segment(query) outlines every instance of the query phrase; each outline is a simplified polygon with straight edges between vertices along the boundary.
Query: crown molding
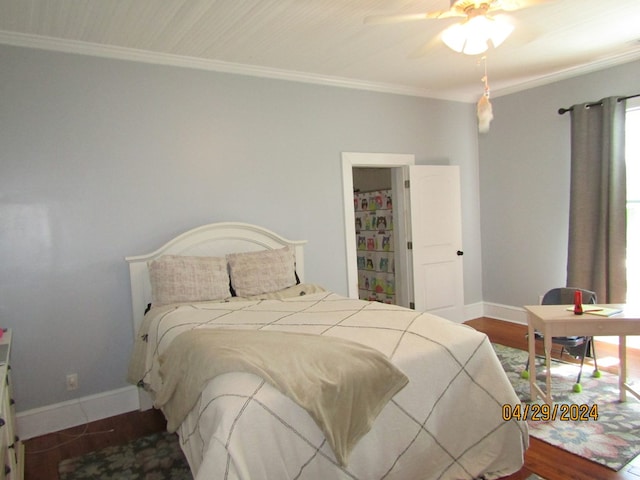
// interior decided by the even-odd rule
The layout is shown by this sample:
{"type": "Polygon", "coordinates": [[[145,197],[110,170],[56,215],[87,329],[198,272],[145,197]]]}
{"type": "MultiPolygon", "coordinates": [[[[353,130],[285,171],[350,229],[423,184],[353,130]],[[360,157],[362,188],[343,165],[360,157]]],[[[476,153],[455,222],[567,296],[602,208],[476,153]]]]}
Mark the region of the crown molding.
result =
{"type": "Polygon", "coordinates": [[[429,90],[412,88],[398,85],[363,81],[360,80],[294,71],[214,60],[133,49],[129,48],[35,35],[4,31],[0,30],[0,43],[15,46],[100,57],[161,65],[195,69],[274,79],[291,81],[354,89],[419,97],[438,98],[445,100],[456,100],[452,98],[444,98],[429,90]]]}
{"type": "MultiPolygon", "coordinates": [[[[148,51],[51,37],[0,30],[0,44],[123,60],[162,65],[273,79],[368,91],[467,103],[476,103],[478,96],[475,87],[472,91],[461,89],[457,91],[442,92],[399,85],[373,82],[251,65],[148,51]]],[[[526,90],[626,63],[640,59],[640,48],[635,48],[624,53],[542,75],[534,76],[510,82],[497,82],[493,84],[491,93],[494,98],[526,90]]]]}
{"type": "Polygon", "coordinates": [[[534,88],[567,79],[617,66],[635,61],[640,59],[640,48],[636,48],[629,51],[616,55],[591,62],[559,70],[543,75],[538,75],[510,85],[500,86],[496,89],[492,88],[492,97],[498,97],[534,88]]]}

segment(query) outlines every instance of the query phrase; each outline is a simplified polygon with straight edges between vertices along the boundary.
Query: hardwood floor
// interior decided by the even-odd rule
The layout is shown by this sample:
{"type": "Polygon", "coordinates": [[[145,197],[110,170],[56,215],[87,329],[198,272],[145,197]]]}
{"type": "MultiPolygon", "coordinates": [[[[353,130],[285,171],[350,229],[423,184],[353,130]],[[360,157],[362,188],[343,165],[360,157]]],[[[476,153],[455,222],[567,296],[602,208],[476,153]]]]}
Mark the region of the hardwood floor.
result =
{"type": "MultiPolygon", "coordinates": [[[[58,480],[57,467],[59,461],[109,446],[122,444],[139,437],[165,429],[166,423],[160,413],[155,411],[131,412],[25,441],[25,480],[58,480]]],[[[616,472],[533,438],[531,438],[530,447],[526,454],[524,467],[518,472],[501,480],[523,480],[533,472],[549,480],[640,480],[640,456],[620,472],[616,472]]],[[[479,318],[466,323],[471,326],[486,333],[492,341],[516,348],[526,349],[525,326],[486,318],[479,318]]],[[[628,353],[629,376],[637,381],[640,380],[640,350],[630,349],[628,353]]],[[[597,346],[598,358],[617,357],[617,346],[599,342],[597,346]]],[[[615,366],[607,368],[615,372],[615,366]]]]}
{"type": "Polygon", "coordinates": [[[25,480],[58,480],[58,465],[61,460],[74,457],[109,446],[121,445],[139,437],[164,430],[166,426],[164,418],[158,410],[149,410],[144,412],[135,411],[93,422],[86,425],[76,427],[30,439],[24,442],[25,450],[25,480]]]}

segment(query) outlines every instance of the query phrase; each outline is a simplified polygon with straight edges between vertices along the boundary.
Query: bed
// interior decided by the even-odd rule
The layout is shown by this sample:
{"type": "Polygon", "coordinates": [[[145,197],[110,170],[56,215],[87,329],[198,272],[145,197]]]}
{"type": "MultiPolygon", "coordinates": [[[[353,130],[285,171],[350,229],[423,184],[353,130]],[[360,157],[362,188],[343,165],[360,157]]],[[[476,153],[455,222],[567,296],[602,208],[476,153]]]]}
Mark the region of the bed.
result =
{"type": "Polygon", "coordinates": [[[149,254],[129,257],[135,339],[128,379],[139,386],[141,409],[154,404],[166,414],[169,431],[176,431],[194,478],[235,480],[334,479],[490,479],[505,476],[521,469],[529,438],[526,422],[502,419],[502,405],[519,403],[486,335],[436,316],[396,306],[347,298],[304,280],[304,241],[290,241],[267,229],[243,223],[227,222],[207,225],[185,232],[149,254]]]}

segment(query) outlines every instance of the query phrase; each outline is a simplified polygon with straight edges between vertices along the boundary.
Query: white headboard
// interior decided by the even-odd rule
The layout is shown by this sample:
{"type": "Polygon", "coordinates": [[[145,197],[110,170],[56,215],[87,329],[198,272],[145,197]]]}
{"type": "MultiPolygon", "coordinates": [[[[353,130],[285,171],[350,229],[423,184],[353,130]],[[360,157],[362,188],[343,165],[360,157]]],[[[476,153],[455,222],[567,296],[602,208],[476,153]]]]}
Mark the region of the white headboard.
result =
{"type": "Polygon", "coordinates": [[[304,282],[304,260],[303,247],[306,241],[292,241],[264,228],[249,224],[234,222],[223,222],[210,224],[195,228],[177,236],[153,252],[143,255],[126,257],[125,260],[129,263],[132,299],[134,336],[136,334],[143,319],[145,310],[151,301],[151,287],[147,263],[163,255],[213,256],[220,257],[230,253],[236,253],[279,248],[290,246],[294,247],[296,264],[296,272],[301,282],[304,282]]]}

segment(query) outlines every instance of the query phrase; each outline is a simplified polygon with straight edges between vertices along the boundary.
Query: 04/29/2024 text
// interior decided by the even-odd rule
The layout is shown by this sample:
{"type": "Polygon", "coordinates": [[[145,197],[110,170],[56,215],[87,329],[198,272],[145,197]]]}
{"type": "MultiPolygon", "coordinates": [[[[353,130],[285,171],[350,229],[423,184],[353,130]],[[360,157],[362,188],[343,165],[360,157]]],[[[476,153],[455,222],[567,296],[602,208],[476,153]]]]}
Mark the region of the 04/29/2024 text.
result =
{"type": "Polygon", "coordinates": [[[534,404],[523,403],[514,405],[508,404],[502,405],[502,417],[504,421],[514,420],[551,421],[559,420],[562,421],[594,421],[598,419],[598,405],[578,404],[534,404]]]}

